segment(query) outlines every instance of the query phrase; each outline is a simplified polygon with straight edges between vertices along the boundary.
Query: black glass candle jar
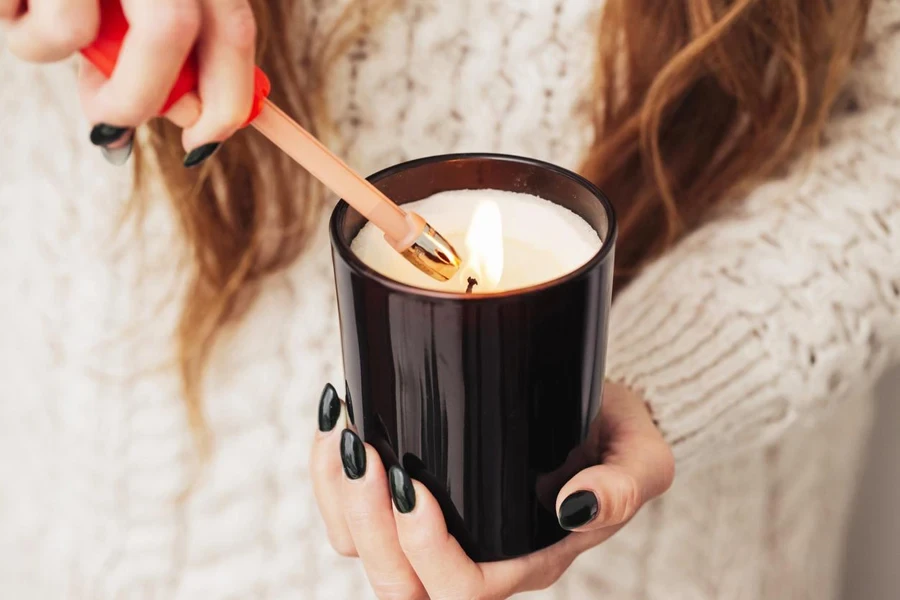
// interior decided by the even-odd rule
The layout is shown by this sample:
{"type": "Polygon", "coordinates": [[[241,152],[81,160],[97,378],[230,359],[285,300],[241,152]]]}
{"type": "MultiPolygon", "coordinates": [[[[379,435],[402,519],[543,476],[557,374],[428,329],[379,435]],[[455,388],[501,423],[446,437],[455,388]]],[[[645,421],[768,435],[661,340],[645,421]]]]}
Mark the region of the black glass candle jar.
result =
{"type": "Polygon", "coordinates": [[[360,436],[378,450],[387,468],[398,463],[430,489],[441,505],[450,531],[475,561],[507,559],[539,550],[566,536],[555,515],[555,497],[564,480],[583,466],[565,460],[587,437],[589,425],[598,412],[604,375],[608,316],[611,299],[616,224],[611,204],[598,188],[574,173],[543,162],[505,155],[468,154],[431,157],[393,166],[370,177],[374,185],[400,205],[446,191],[484,188],[533,194],[573,211],[597,231],[602,241],[601,249],[582,267],[555,280],[527,288],[492,294],[463,295],[416,288],[391,280],[368,267],[351,251],[351,243],[367,221],[343,201],[335,208],[330,225],[349,409],[360,436]]]}

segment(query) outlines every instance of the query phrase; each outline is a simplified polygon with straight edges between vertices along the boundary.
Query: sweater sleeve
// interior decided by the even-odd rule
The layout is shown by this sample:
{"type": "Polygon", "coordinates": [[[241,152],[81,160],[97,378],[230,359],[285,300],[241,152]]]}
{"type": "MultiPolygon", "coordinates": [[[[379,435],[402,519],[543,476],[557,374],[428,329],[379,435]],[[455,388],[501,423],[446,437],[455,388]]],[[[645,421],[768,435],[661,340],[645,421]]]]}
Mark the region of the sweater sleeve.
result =
{"type": "Polygon", "coordinates": [[[875,384],[883,372],[900,357],[900,113],[885,103],[884,108],[846,116],[828,127],[824,148],[784,178],[762,185],[724,214],[720,214],[650,266],[618,296],[611,312],[608,376],[644,393],[662,432],[672,446],[680,469],[714,461],[724,455],[767,444],[791,432],[791,427],[814,421],[842,402],[849,402],[875,384]]]}

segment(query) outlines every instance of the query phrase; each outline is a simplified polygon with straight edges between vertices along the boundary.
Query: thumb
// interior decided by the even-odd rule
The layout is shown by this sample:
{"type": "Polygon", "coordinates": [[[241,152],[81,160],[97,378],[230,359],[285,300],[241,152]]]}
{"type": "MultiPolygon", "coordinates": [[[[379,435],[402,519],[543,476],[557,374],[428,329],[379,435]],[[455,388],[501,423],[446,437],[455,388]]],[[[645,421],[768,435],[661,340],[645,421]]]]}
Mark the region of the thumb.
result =
{"type": "Polygon", "coordinates": [[[567,530],[588,531],[623,524],[633,517],[644,501],[642,490],[635,478],[622,468],[610,465],[600,465],[586,469],[578,474],[563,487],[558,496],[557,503],[557,513],[560,525],[567,530]]]}
{"type": "Polygon", "coordinates": [[[644,503],[664,493],[672,483],[674,476],[674,460],[671,450],[654,424],[645,406],[637,395],[627,390],[618,390],[603,398],[606,405],[603,410],[601,427],[606,438],[608,451],[601,464],[584,469],[564,485],[558,494],[556,507],[560,525],[568,530],[587,531],[624,524],[631,519],[644,503]]]}

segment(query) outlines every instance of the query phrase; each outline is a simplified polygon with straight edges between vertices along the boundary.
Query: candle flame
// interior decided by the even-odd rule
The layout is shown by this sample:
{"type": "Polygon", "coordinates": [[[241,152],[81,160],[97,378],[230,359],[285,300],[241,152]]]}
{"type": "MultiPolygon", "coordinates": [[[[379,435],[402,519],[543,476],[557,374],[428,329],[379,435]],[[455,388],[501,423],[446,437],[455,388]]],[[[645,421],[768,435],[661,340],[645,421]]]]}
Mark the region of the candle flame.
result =
{"type": "Polygon", "coordinates": [[[479,204],[474,211],[465,240],[468,268],[464,270],[477,280],[478,284],[476,290],[486,291],[495,288],[499,283],[502,276],[504,264],[502,220],[499,206],[494,202],[486,201],[479,204]]]}

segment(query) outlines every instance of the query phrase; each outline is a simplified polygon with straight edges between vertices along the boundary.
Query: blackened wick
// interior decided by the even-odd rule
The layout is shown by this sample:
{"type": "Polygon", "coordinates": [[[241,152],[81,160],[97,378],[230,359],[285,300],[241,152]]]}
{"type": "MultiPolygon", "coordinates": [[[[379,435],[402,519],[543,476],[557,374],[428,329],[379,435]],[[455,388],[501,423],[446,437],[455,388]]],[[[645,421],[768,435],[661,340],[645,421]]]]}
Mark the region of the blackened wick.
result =
{"type": "Polygon", "coordinates": [[[466,294],[471,294],[473,290],[473,289],[478,283],[476,279],[470,276],[467,280],[468,285],[466,290],[466,294]]]}

